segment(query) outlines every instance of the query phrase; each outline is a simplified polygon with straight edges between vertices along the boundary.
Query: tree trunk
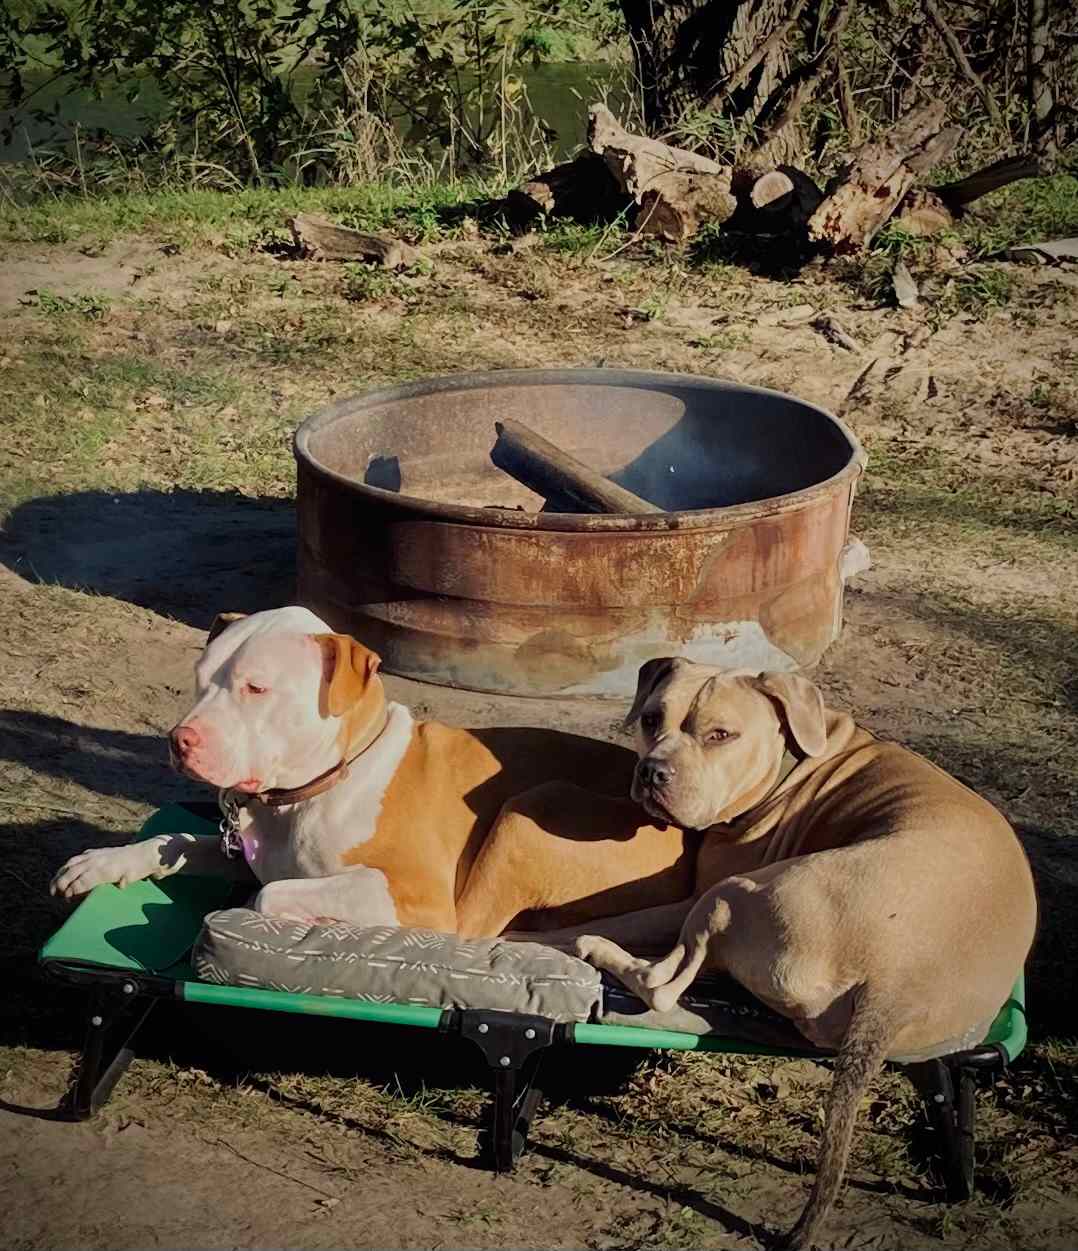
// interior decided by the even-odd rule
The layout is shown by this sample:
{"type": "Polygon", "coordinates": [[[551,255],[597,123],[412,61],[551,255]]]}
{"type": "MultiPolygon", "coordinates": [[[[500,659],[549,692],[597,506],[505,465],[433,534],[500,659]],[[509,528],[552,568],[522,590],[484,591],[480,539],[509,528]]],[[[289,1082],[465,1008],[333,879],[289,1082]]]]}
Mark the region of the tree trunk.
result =
{"type": "MultiPolygon", "coordinates": [[[[620,0],[634,52],[637,72],[642,85],[645,124],[649,135],[665,134],[693,110],[712,109],[734,124],[755,119],[790,72],[790,62],[786,39],[806,0],[677,0],[620,0]]],[[[776,162],[798,157],[804,140],[796,126],[788,126],[766,155],[776,162]]]]}
{"type": "Polygon", "coordinates": [[[1048,69],[1048,49],[1050,33],[1048,0],[1028,0],[1028,22],[1027,63],[1030,133],[1031,145],[1039,155],[1052,156],[1055,150],[1054,133],[1054,100],[1048,69]]]}

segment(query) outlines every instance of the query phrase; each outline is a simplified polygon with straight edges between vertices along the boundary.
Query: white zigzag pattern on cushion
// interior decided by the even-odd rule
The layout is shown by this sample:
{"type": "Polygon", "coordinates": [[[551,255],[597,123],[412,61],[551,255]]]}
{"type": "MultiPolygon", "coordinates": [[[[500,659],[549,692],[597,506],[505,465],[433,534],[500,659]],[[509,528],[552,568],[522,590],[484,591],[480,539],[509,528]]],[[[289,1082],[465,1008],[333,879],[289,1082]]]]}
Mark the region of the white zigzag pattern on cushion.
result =
{"type": "Polygon", "coordinates": [[[279,921],[264,914],[248,910],[238,910],[244,913],[239,919],[240,927],[276,935],[280,934],[286,926],[293,926],[293,922],[279,921]]]}
{"type": "Polygon", "coordinates": [[[404,948],[415,947],[426,950],[434,950],[443,948],[446,944],[446,936],[438,932],[418,930],[402,930],[401,935],[401,941],[404,948]]]}
{"type": "Polygon", "coordinates": [[[221,985],[228,984],[228,979],[225,972],[206,958],[202,958],[197,961],[196,968],[196,973],[201,980],[221,985]]]}

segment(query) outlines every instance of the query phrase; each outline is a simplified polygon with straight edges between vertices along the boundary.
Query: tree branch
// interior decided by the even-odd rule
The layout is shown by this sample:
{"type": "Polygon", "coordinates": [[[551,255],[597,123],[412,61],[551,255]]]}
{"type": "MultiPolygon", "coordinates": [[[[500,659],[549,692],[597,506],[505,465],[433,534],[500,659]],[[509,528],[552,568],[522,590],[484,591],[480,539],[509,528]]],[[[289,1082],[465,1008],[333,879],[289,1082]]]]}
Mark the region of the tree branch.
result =
{"type": "Polygon", "coordinates": [[[858,148],[862,141],[861,125],[849,78],[844,61],[840,57],[838,65],[838,90],[837,94],[839,113],[851,148],[858,148]]]}
{"type": "Polygon", "coordinates": [[[729,96],[746,83],[756,68],[784,42],[795,25],[807,0],[795,0],[787,18],[775,28],[772,32],[746,60],[743,64],[725,79],[714,82],[708,89],[706,107],[710,109],[716,107],[722,99],[729,96]]]}
{"type": "Polygon", "coordinates": [[[956,35],[946,21],[934,0],[922,0],[924,9],[948,49],[960,72],[978,93],[992,121],[998,126],[1003,127],[1004,121],[996,102],[970,63],[956,35]]]}
{"type": "MultiPolygon", "coordinates": [[[[758,127],[755,146],[757,150],[770,142],[795,120],[807,101],[813,96],[824,73],[838,45],[838,39],[849,17],[853,0],[836,0],[822,35],[822,45],[811,60],[800,66],[775,96],[779,96],[792,82],[800,79],[787,101],[770,122],[758,127]]],[[[766,117],[769,110],[767,106],[761,113],[761,119],[766,117]]]]}

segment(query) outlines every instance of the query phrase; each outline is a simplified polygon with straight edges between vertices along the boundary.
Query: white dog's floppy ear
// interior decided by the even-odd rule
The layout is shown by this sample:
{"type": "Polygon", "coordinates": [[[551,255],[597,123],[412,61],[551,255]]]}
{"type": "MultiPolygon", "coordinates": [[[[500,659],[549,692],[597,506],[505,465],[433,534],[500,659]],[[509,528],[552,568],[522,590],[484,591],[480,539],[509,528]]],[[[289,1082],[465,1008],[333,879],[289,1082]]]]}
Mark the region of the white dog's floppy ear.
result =
{"type": "Polygon", "coordinates": [[[323,700],[322,715],[341,717],[359,702],[380,666],[381,658],[349,635],[337,634],[320,634],[312,636],[322,651],[323,665],[323,700]]]}
{"type": "Polygon", "coordinates": [[[670,675],[681,661],[679,657],[662,657],[647,661],[639,668],[637,688],[633,703],[623,722],[623,728],[629,729],[639,720],[645,703],[661,681],[670,675]]]}
{"type": "Polygon", "coordinates": [[[244,619],[248,614],[236,612],[227,612],[217,614],[209,630],[206,642],[206,646],[213,642],[222,632],[235,622],[244,619]]]}
{"type": "Polygon", "coordinates": [[[827,739],[826,720],[823,699],[819,689],[808,678],[792,673],[769,673],[761,675],[756,684],[759,689],[779,703],[790,731],[800,748],[809,756],[819,756],[825,751],[827,739]]]}

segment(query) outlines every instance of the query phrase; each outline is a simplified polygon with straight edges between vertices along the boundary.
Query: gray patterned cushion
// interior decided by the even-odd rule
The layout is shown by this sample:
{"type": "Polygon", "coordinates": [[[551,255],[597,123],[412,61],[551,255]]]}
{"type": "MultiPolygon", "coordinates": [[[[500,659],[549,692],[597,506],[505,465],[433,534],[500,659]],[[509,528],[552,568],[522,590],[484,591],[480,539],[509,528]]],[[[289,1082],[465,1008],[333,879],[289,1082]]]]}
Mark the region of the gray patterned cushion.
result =
{"type": "Polygon", "coordinates": [[[200,979],[221,984],[264,987],[284,991],[445,1008],[458,1007],[506,1010],[539,1015],[561,1022],[591,1020],[602,996],[599,972],[580,959],[536,943],[507,942],[501,939],[469,941],[429,930],[383,927],[359,928],[341,923],[315,925],[272,918],[241,907],[209,914],[192,952],[192,964],[200,979]]]}

